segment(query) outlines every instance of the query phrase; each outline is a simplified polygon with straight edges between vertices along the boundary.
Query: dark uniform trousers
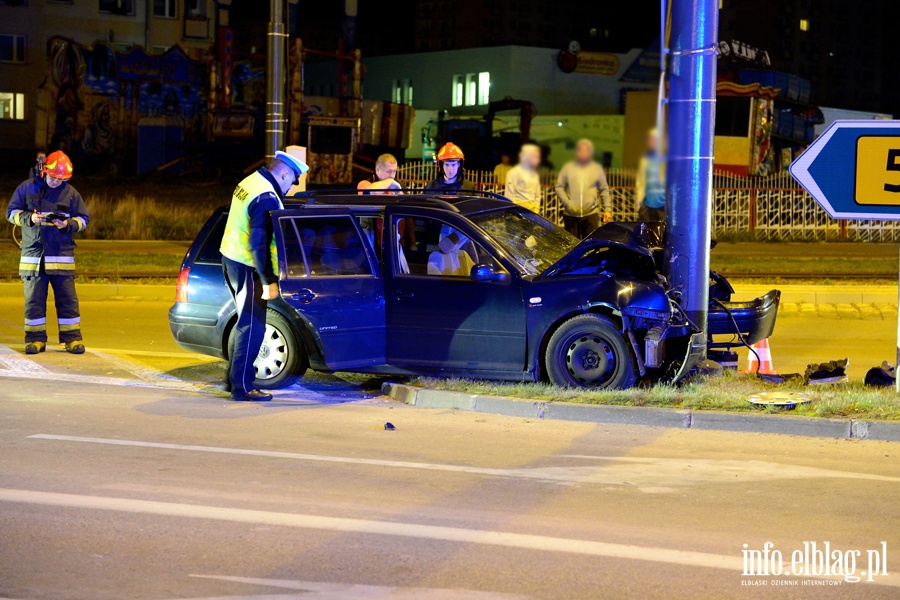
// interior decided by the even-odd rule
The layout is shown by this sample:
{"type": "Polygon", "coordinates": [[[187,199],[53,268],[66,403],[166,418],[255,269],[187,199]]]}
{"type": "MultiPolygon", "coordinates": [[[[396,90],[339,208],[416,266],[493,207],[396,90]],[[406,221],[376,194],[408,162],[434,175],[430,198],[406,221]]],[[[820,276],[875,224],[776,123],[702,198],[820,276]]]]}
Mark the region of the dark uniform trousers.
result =
{"type": "Polygon", "coordinates": [[[254,383],[256,376],[254,364],[263,342],[266,323],[267,302],[262,299],[262,284],[253,267],[223,257],[222,261],[226,282],[231,292],[237,312],[237,320],[234,331],[233,345],[229,348],[229,371],[228,376],[233,392],[243,393],[255,389],[254,383]]]}
{"type": "Polygon", "coordinates": [[[59,339],[61,343],[72,342],[82,340],[79,305],[76,293],[74,274],[62,274],[48,275],[41,264],[41,269],[35,275],[23,277],[25,297],[25,342],[48,342],[47,331],[46,307],[48,296],[48,288],[52,287],[54,295],[59,329],[59,339]]]}

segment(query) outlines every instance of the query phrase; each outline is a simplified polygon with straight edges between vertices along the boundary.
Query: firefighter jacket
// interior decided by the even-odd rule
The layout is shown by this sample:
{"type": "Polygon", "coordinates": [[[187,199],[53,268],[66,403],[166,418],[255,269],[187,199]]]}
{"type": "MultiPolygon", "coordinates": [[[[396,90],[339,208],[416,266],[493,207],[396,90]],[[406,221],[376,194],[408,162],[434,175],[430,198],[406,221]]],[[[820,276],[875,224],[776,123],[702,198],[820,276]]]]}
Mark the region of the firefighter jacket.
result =
{"type": "Polygon", "coordinates": [[[74,251],[76,246],[73,236],[87,227],[89,218],[84,201],[76,189],[66,182],[53,190],[41,179],[32,179],[24,182],[17,187],[7,208],[7,220],[22,228],[22,242],[19,274],[23,277],[38,275],[43,260],[45,272],[50,275],[75,275],[74,251]],[[60,230],[51,222],[33,223],[31,216],[35,211],[42,214],[56,213],[68,216],[68,227],[60,230]]]}
{"type": "Polygon", "coordinates": [[[278,283],[277,253],[269,212],[283,208],[282,197],[279,186],[267,169],[262,168],[247,177],[238,184],[234,192],[220,250],[223,256],[255,269],[263,284],[278,283]]]}

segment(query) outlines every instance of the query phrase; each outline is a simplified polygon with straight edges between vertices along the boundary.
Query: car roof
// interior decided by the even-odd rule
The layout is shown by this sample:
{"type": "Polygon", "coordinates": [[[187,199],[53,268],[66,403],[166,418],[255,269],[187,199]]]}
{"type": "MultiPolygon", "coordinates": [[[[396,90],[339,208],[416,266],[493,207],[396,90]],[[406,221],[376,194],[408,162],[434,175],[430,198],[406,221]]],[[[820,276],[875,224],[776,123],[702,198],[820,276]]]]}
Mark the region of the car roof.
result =
{"type": "Polygon", "coordinates": [[[285,198],[284,205],[290,208],[305,207],[309,208],[322,207],[374,207],[383,208],[400,205],[407,207],[429,208],[462,214],[467,216],[512,207],[511,201],[497,194],[486,192],[468,191],[451,194],[437,190],[408,192],[401,195],[382,193],[361,193],[355,190],[315,190],[301,193],[285,198]]]}

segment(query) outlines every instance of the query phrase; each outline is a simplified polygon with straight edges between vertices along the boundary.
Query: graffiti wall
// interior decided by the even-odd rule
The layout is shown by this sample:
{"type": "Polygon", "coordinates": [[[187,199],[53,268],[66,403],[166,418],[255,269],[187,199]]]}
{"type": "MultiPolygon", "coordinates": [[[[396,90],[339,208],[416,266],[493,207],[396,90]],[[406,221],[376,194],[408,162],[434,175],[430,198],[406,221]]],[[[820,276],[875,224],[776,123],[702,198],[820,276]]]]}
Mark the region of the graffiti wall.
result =
{"type": "Polygon", "coordinates": [[[40,92],[40,104],[47,114],[36,134],[38,147],[64,150],[85,170],[96,170],[115,162],[133,158],[136,152],[138,126],[143,118],[164,116],[178,118],[185,129],[184,140],[201,140],[206,136],[207,81],[205,64],[189,59],[178,46],[161,55],[149,55],[138,47],[124,54],[105,44],[86,47],[62,37],[53,37],[48,44],[48,76],[40,92]]]}

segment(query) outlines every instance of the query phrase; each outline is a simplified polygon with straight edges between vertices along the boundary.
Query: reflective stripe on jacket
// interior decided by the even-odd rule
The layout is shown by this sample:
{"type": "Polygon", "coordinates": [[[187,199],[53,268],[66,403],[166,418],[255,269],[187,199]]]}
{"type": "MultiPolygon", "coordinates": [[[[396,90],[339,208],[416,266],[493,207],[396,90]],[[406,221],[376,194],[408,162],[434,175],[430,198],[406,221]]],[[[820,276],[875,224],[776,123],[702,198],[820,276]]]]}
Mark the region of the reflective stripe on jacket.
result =
{"type": "Polygon", "coordinates": [[[86,228],[90,220],[83,199],[76,189],[66,182],[53,190],[40,179],[33,179],[21,183],[14,192],[6,211],[7,220],[22,228],[22,243],[19,273],[22,277],[33,276],[39,272],[43,260],[46,271],[51,274],[74,275],[75,271],[74,251],[76,246],[73,236],[86,228]],[[68,215],[68,226],[60,230],[51,222],[33,223],[31,216],[34,212],[43,213],[60,213],[68,215]]]}
{"type": "MultiPolygon", "coordinates": [[[[266,177],[261,170],[251,174],[239,183],[234,192],[220,250],[223,256],[235,261],[251,267],[257,266],[254,259],[251,243],[250,209],[253,202],[262,196],[271,195],[276,199],[278,208],[284,208],[279,193],[276,189],[270,176],[266,177]]],[[[278,274],[276,245],[273,233],[269,242],[272,267],[274,273],[278,274]]]]}

